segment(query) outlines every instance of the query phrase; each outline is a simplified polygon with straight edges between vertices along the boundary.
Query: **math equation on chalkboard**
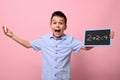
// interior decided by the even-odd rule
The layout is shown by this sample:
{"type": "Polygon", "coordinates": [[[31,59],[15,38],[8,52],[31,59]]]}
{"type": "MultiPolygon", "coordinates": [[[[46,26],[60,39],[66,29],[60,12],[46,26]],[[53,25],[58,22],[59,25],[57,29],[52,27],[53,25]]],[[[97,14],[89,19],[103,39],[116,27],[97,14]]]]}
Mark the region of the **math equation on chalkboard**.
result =
{"type": "Polygon", "coordinates": [[[93,30],[85,30],[85,31],[84,35],[85,33],[84,38],[84,45],[87,46],[100,46],[107,45],[111,45],[111,41],[110,34],[111,29],[100,29],[96,30],[97,29],[93,30]]]}

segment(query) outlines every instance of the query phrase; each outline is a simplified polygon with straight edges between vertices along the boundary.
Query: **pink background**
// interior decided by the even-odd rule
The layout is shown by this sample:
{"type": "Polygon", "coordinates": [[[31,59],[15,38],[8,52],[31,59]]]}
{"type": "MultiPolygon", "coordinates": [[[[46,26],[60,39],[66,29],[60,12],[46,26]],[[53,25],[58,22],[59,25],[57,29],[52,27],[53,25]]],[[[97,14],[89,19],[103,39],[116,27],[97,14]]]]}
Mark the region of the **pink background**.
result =
{"type": "Polygon", "coordinates": [[[72,80],[120,80],[120,45],[119,47],[120,35],[120,0],[0,0],[0,53],[0,80],[41,80],[41,54],[40,53],[36,53],[33,49],[27,49],[18,44],[14,41],[3,34],[2,27],[5,24],[17,35],[22,38],[29,41],[33,40],[45,34],[51,33],[51,31],[49,27],[50,22],[50,18],[53,11],[57,10],[61,10],[62,11],[67,15],[68,21],[68,27],[65,33],[70,34],[74,36],[78,39],[82,41],[84,37],[84,30],[87,29],[108,28],[113,28],[111,29],[115,32],[115,36],[112,42],[113,42],[111,48],[110,46],[104,47],[96,47],[93,49],[89,51],[81,51],[80,54],[72,54],[71,65],[72,69],[72,80]]]}

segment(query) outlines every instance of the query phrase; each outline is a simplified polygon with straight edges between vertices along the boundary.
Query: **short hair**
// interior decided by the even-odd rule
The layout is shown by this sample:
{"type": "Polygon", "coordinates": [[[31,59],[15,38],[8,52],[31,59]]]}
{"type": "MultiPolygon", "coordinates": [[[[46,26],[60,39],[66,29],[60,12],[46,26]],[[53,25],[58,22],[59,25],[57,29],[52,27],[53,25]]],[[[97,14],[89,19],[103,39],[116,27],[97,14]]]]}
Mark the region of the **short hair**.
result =
{"type": "Polygon", "coordinates": [[[59,11],[54,11],[56,12],[53,12],[51,17],[51,21],[52,23],[52,18],[55,16],[63,17],[65,20],[65,24],[67,24],[67,18],[65,14],[63,12],[59,11]]]}

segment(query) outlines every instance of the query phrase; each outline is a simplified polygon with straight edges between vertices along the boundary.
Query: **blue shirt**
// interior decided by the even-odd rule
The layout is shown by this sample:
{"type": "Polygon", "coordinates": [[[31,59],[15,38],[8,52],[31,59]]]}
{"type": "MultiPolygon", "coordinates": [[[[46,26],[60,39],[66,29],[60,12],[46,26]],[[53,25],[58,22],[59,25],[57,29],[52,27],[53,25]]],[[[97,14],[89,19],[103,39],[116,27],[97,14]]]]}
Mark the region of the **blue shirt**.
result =
{"type": "Polygon", "coordinates": [[[72,51],[75,51],[77,53],[83,45],[83,43],[78,40],[77,40],[73,37],[70,35],[64,34],[59,38],[54,38],[52,34],[47,34],[49,35],[45,35],[41,37],[36,40],[30,42],[31,45],[35,51],[37,51],[41,50],[42,52],[42,80],[70,80],[70,60],[72,51]]]}

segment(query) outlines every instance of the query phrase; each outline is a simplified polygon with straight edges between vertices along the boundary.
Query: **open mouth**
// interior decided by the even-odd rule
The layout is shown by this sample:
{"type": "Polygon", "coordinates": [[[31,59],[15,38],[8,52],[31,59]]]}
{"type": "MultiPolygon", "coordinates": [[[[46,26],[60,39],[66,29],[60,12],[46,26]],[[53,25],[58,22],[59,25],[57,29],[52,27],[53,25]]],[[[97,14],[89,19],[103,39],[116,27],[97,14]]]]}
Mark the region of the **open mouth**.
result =
{"type": "Polygon", "coordinates": [[[57,30],[56,28],[55,32],[60,32],[62,30],[57,30]]]}

